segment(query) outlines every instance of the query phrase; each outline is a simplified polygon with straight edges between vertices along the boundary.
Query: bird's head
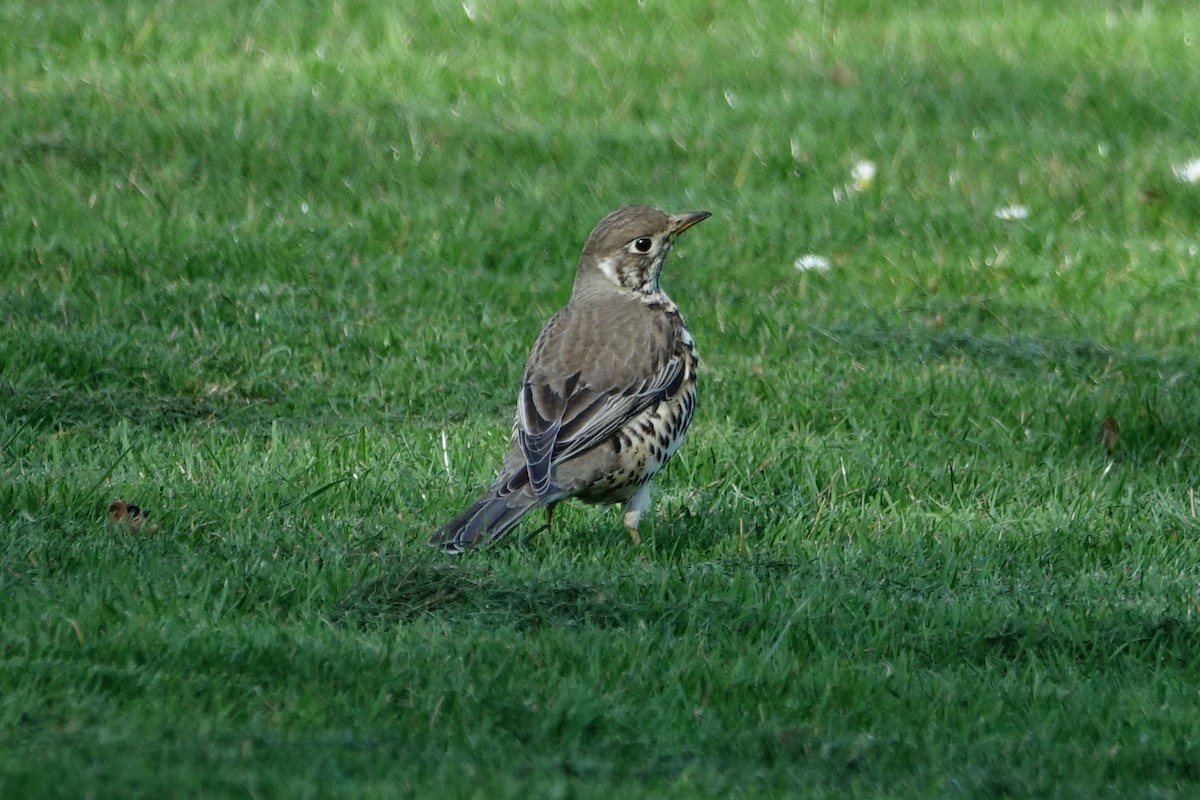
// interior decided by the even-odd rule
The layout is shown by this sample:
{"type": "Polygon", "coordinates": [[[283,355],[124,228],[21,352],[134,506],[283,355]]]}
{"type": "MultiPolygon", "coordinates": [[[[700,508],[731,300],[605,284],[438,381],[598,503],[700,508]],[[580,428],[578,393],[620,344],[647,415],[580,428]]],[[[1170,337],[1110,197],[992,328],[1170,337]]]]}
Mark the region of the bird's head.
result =
{"type": "Polygon", "coordinates": [[[708,211],[668,214],[649,206],[631,205],[612,211],[593,230],[584,247],[575,284],[575,292],[615,287],[633,293],[648,295],[659,291],[659,278],[663,264],[676,238],[684,231],[710,216],[708,211]]]}

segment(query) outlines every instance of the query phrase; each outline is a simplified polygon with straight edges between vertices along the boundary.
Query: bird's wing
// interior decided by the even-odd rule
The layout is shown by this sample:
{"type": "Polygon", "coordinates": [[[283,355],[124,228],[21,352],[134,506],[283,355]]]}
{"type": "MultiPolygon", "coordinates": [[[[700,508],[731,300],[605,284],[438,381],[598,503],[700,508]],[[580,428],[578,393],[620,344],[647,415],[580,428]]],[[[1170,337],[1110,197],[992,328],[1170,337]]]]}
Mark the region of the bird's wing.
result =
{"type": "MultiPolygon", "coordinates": [[[[647,349],[627,348],[630,355],[615,368],[599,368],[589,359],[586,347],[566,351],[584,355],[574,372],[563,376],[564,370],[534,368],[540,350],[535,344],[535,352],[522,384],[517,411],[517,437],[525,457],[531,485],[539,496],[548,490],[553,466],[604,442],[641,411],[678,390],[686,375],[683,359],[670,347],[656,354],[647,349]]],[[[555,331],[557,316],[547,326],[539,340],[552,340],[562,332],[555,331]]]]}

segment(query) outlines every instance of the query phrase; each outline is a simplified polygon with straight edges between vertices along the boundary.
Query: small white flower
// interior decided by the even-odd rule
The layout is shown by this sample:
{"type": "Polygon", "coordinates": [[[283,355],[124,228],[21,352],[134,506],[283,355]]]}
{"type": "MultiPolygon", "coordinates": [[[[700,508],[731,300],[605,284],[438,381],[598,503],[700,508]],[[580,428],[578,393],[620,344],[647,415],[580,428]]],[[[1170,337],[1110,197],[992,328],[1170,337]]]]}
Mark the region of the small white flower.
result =
{"type": "Polygon", "coordinates": [[[1174,175],[1179,181],[1190,184],[1196,184],[1200,183],[1200,158],[1194,158],[1181,164],[1175,165],[1173,168],[1174,175]]]}
{"type": "Polygon", "coordinates": [[[808,271],[828,271],[831,267],[831,263],[828,258],[815,254],[806,254],[796,259],[793,265],[796,269],[803,272],[808,271]]]}
{"type": "Polygon", "coordinates": [[[859,160],[851,171],[852,187],[855,192],[862,192],[869,188],[873,184],[876,174],[876,166],[872,161],[866,160],[859,160]]]}
{"type": "Polygon", "coordinates": [[[1029,209],[1022,205],[1014,204],[1008,206],[997,208],[994,213],[995,217],[1001,220],[1010,221],[1021,220],[1026,219],[1029,215],[1029,209]]]}

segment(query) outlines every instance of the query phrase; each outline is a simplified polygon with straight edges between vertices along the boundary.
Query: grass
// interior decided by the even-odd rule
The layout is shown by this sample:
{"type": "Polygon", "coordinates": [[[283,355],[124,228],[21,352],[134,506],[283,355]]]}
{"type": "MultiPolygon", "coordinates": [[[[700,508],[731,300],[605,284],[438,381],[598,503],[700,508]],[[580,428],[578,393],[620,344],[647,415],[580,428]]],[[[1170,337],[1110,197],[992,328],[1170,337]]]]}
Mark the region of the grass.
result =
{"type": "Polygon", "coordinates": [[[0,26],[26,33],[0,42],[0,604],[0,795],[7,797],[693,797],[1192,797],[1200,787],[1200,524],[1197,517],[1200,296],[1200,187],[1176,181],[1171,167],[1200,154],[1199,13],[1185,2],[806,4],[435,2],[415,11],[378,3],[133,2],[0,3],[0,26]],[[699,415],[682,453],[661,479],[641,550],[632,550],[613,511],[564,507],[551,536],[528,523],[500,546],[453,560],[428,551],[424,538],[490,480],[506,443],[517,378],[536,329],[564,299],[583,238],[604,212],[630,201],[715,214],[681,241],[665,275],[705,357],[699,415]],[[118,496],[146,508],[153,528],[133,533],[106,523],[107,504],[118,496]],[[878,164],[876,183],[833,202],[860,159],[878,164]],[[829,257],[830,271],[798,273],[791,265],[806,252],[829,257]],[[993,211],[1019,203],[1028,218],[1000,221],[993,211]],[[1114,447],[1100,446],[1106,417],[1120,426],[1114,447]]]}

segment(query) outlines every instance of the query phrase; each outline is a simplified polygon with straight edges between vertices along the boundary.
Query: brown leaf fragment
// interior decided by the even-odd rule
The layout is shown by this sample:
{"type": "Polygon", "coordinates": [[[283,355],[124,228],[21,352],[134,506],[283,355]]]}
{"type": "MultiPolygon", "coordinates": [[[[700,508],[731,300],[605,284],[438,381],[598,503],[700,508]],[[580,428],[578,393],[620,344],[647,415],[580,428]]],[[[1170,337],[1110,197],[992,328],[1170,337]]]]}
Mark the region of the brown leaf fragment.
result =
{"type": "Polygon", "coordinates": [[[1101,445],[1107,453],[1111,454],[1117,446],[1119,439],[1120,426],[1116,418],[1110,416],[1104,418],[1101,424],[1100,439],[1101,445]]]}

